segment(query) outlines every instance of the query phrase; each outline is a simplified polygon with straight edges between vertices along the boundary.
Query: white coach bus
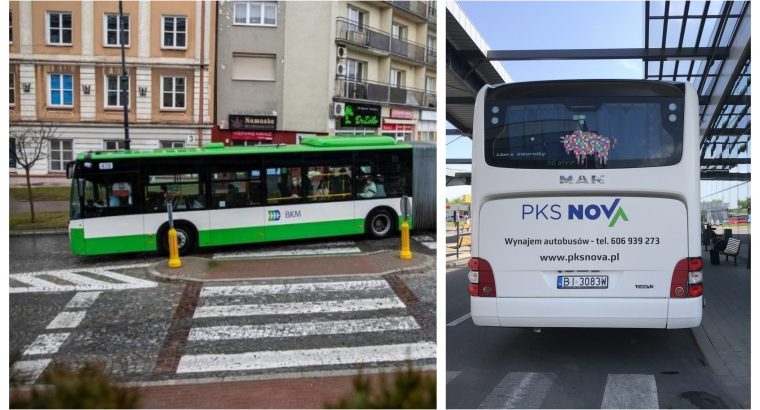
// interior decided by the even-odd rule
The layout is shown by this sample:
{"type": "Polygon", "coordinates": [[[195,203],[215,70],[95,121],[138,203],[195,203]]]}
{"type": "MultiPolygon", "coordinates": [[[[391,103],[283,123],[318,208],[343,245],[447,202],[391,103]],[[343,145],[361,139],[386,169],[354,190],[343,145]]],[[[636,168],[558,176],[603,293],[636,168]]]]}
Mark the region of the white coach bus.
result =
{"type": "Polygon", "coordinates": [[[471,316],[476,325],[514,327],[581,327],[686,328],[699,326],[703,314],[700,232],[698,96],[691,84],[630,80],[587,80],[516,83],[483,87],[476,98],[474,117],[472,168],[472,255],[470,273],[471,316]]]}

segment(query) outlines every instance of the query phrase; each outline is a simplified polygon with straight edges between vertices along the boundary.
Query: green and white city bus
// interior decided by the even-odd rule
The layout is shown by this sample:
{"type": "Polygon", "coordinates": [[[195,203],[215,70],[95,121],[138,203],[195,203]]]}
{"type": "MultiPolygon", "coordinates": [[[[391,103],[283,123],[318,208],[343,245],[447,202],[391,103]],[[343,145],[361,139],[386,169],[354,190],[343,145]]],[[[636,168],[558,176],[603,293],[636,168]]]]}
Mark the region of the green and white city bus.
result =
{"type": "Polygon", "coordinates": [[[72,252],[77,255],[91,255],[147,251],[166,251],[168,226],[167,203],[171,203],[181,253],[185,254],[200,247],[336,236],[366,233],[375,238],[383,238],[396,232],[399,225],[401,197],[412,193],[412,146],[381,136],[304,138],[301,145],[280,145],[225,147],[220,143],[211,143],[201,148],[163,149],[151,151],[84,152],[68,165],[67,173],[72,179],[69,233],[72,252]]]}

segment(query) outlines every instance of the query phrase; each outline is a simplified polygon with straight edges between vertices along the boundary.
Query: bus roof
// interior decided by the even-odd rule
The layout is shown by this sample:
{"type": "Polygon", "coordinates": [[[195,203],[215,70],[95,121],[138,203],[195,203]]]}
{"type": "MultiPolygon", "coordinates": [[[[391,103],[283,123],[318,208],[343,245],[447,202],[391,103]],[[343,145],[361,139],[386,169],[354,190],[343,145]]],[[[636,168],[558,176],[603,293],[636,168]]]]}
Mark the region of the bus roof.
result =
{"type": "Polygon", "coordinates": [[[112,151],[92,151],[81,153],[77,156],[76,160],[84,160],[89,154],[89,160],[100,160],[177,157],[255,154],[290,153],[362,150],[412,148],[411,144],[396,142],[393,137],[374,135],[369,136],[323,137],[314,136],[302,138],[302,144],[290,144],[242,146],[225,147],[222,143],[210,143],[202,147],[192,148],[166,148],[150,150],[112,151]]]}

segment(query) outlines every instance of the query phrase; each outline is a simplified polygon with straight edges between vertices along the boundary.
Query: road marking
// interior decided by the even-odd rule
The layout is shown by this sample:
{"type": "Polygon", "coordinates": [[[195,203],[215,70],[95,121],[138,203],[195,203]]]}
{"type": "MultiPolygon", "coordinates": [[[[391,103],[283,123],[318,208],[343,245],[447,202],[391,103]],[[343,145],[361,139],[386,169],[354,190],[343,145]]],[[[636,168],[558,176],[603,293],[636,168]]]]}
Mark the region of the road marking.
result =
{"type": "Polygon", "coordinates": [[[387,345],[350,347],[334,347],[319,349],[302,350],[250,352],[237,354],[218,354],[186,355],[181,358],[176,373],[188,373],[253,370],[315,366],[326,366],[365,363],[396,362],[410,360],[432,359],[436,357],[436,345],[432,342],[387,345]]]}
{"type": "Polygon", "coordinates": [[[75,294],[65,307],[65,309],[89,308],[95,301],[102,292],[97,291],[92,292],[79,292],[75,294]]]}
{"type": "Polygon", "coordinates": [[[8,288],[10,293],[51,292],[78,291],[103,290],[122,290],[155,287],[158,283],[114,272],[112,270],[119,269],[142,268],[151,264],[142,264],[120,265],[104,267],[81,268],[66,270],[45,271],[13,274],[9,275],[12,279],[30,286],[12,287],[8,288]],[[85,272],[95,275],[100,275],[120,282],[114,283],[110,281],[103,281],[75,273],[76,272],[85,272]],[[57,278],[72,284],[68,285],[53,283],[38,277],[43,275],[57,278]]]}
{"type": "Polygon", "coordinates": [[[35,381],[47,367],[51,361],[51,359],[41,359],[37,360],[24,360],[15,362],[11,371],[11,377],[17,382],[26,382],[30,383],[35,381]]]}
{"type": "Polygon", "coordinates": [[[655,375],[635,374],[609,374],[607,379],[601,407],[605,409],[611,408],[628,409],[636,408],[641,409],[655,409],[659,408],[658,397],[655,375]]]}
{"type": "Polygon", "coordinates": [[[448,323],[447,326],[455,326],[463,322],[471,317],[471,312],[469,312],[464,315],[448,323]]]}
{"type": "Polygon", "coordinates": [[[86,314],[86,311],[77,311],[71,312],[63,311],[56,316],[48,325],[46,328],[47,330],[53,329],[74,328],[78,326],[84,318],[86,314]]]}
{"type": "Polygon", "coordinates": [[[419,242],[435,242],[435,238],[432,237],[427,235],[416,235],[411,237],[413,238],[413,239],[419,242]]]}
{"type": "Polygon", "coordinates": [[[520,372],[510,372],[502,379],[481,404],[478,408],[540,408],[543,401],[550,389],[556,377],[554,373],[520,372]]]}
{"type": "Polygon", "coordinates": [[[359,253],[362,251],[352,242],[340,242],[323,244],[321,246],[311,245],[304,246],[296,249],[289,249],[267,250],[244,252],[231,252],[217,253],[212,256],[212,259],[233,259],[256,258],[282,257],[297,256],[303,256],[341,254],[359,253]],[[351,245],[349,246],[341,246],[343,245],[351,245]]]}
{"type": "Polygon", "coordinates": [[[446,374],[446,384],[450,383],[453,380],[460,374],[463,372],[459,371],[447,371],[446,374]]]}
{"type": "Polygon", "coordinates": [[[200,295],[202,297],[237,296],[247,296],[302,293],[311,292],[363,291],[384,290],[390,290],[390,288],[385,280],[364,280],[361,281],[319,282],[261,285],[231,286],[208,286],[203,288],[200,295]]]}
{"type": "Polygon", "coordinates": [[[368,333],[388,331],[403,331],[420,329],[413,317],[394,317],[367,319],[293,323],[279,323],[260,325],[234,326],[220,326],[193,328],[189,333],[188,341],[210,341],[271,338],[294,337],[304,337],[318,335],[353,334],[358,333],[368,333]]]}
{"type": "Polygon", "coordinates": [[[31,355],[52,354],[57,352],[70,334],[68,333],[54,333],[52,334],[45,334],[39,335],[31,345],[24,351],[23,355],[31,355]]]}
{"type": "Polygon", "coordinates": [[[353,299],[329,301],[282,303],[264,304],[238,305],[207,306],[199,307],[195,310],[194,318],[247,316],[264,315],[306,314],[319,313],[348,312],[387,309],[402,309],[406,307],[397,296],[391,297],[367,299],[353,299]]]}

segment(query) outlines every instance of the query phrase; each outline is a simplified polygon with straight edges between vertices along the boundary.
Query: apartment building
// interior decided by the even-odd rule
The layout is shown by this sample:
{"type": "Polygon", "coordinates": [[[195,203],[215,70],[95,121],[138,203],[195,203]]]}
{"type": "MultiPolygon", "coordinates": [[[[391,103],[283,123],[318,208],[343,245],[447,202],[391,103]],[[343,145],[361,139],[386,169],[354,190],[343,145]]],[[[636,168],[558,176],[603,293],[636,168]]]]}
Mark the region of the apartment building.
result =
{"type": "MultiPolygon", "coordinates": [[[[47,161],[40,161],[31,172],[36,175],[59,176],[65,174],[65,163],[81,152],[124,148],[122,93],[126,92],[132,149],[195,146],[210,141],[212,128],[215,34],[216,18],[214,1],[123,1],[123,16],[126,32],[126,63],[129,80],[127,89],[123,91],[119,79],[121,68],[118,1],[10,1],[10,128],[36,127],[43,123],[54,123],[58,131],[56,139],[49,143],[47,161]]],[[[11,154],[10,170],[12,174],[18,170],[11,154]]],[[[16,145],[11,137],[11,149],[16,145]]]]}
{"type": "Polygon", "coordinates": [[[435,1],[352,1],[318,2],[233,1],[218,3],[216,105],[216,118],[212,139],[234,145],[268,142],[296,143],[302,134],[384,134],[408,141],[435,139],[436,14],[435,1]]]}

